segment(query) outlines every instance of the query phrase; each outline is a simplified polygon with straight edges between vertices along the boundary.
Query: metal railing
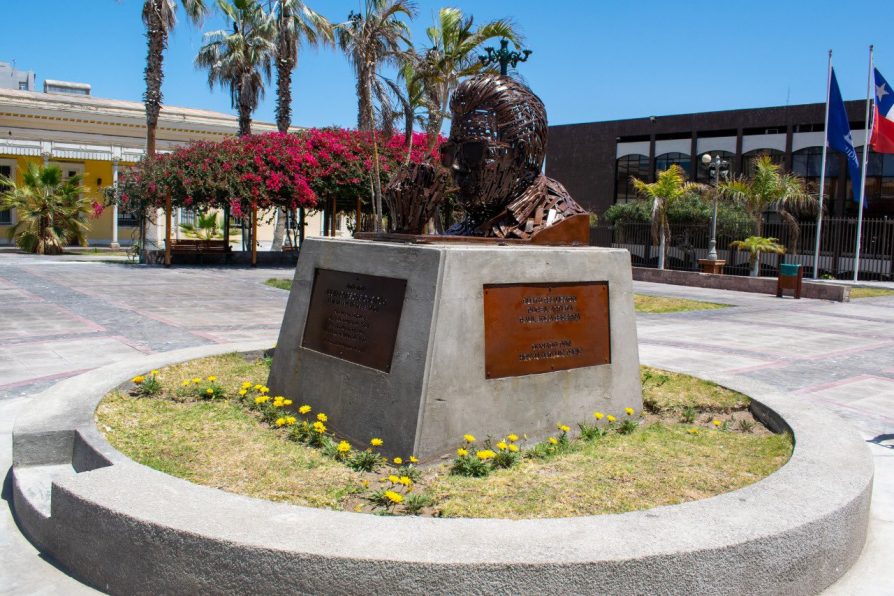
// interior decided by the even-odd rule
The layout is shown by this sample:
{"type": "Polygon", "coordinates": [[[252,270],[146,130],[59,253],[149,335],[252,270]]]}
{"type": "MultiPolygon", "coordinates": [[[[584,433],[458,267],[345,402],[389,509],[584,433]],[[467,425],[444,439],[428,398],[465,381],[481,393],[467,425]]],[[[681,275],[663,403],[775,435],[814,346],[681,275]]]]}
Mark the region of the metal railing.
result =
{"type": "MultiPolygon", "coordinates": [[[[823,219],[819,264],[819,276],[852,280],[857,223],[856,219],[836,218],[823,219]]],[[[864,219],[863,224],[858,278],[862,280],[894,280],[894,220],[885,219],[864,219]]],[[[800,232],[796,239],[787,223],[780,221],[770,221],[763,224],[762,236],[775,238],[786,247],[786,255],[761,254],[761,275],[777,275],[779,263],[800,263],[805,269],[805,276],[813,274],[816,221],[800,223],[800,232]]],[[[658,247],[652,243],[651,225],[644,223],[620,223],[615,225],[601,225],[591,228],[591,245],[625,248],[630,251],[633,265],[643,267],[657,267],[658,247]]],[[[698,260],[707,257],[710,225],[671,225],[671,233],[665,266],[669,269],[682,270],[698,270],[698,260]]],[[[750,256],[748,252],[729,249],[730,243],[743,237],[733,237],[718,233],[717,240],[718,258],[727,260],[723,273],[734,275],[748,275],[750,270],[750,256]]]]}

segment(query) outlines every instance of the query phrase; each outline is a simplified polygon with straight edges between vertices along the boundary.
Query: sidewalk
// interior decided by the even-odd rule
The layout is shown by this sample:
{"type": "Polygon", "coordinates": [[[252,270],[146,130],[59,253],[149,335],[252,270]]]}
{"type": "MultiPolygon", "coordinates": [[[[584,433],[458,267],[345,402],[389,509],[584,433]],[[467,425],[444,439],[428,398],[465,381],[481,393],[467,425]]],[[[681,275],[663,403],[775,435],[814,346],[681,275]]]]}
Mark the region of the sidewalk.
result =
{"type": "MultiPolygon", "coordinates": [[[[11,426],[17,413],[31,404],[34,394],[61,379],[132,355],[235,340],[276,340],[288,293],[263,285],[265,278],[292,276],[288,269],[164,268],[15,255],[0,251],[0,349],[0,469],[5,474],[11,464],[11,426]]],[[[868,439],[894,433],[894,297],[864,299],[850,303],[834,303],[636,282],[636,292],[732,304],[734,308],[637,317],[641,362],[714,379],[748,379],[785,391],[793,398],[831,409],[852,422],[868,439]]],[[[859,564],[827,593],[834,594],[894,594],[894,572],[887,563],[894,546],[894,440],[877,440],[884,445],[869,444],[877,465],[870,538],[859,564]]],[[[18,532],[7,505],[0,512],[0,594],[90,593],[40,556],[18,532]]]]}

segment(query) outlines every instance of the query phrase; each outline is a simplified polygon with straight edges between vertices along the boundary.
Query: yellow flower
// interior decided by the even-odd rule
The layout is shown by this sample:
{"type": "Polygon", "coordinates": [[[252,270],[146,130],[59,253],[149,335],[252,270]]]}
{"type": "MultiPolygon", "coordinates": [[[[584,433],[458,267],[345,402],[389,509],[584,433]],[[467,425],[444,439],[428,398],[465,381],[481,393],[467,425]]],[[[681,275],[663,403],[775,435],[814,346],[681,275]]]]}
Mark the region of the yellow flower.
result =
{"type": "Polygon", "coordinates": [[[409,459],[410,463],[412,463],[413,464],[418,463],[418,459],[414,456],[411,455],[409,459]]]}
{"type": "Polygon", "coordinates": [[[464,436],[464,440],[468,443],[473,443],[477,440],[476,439],[473,435],[469,434],[465,434],[464,436]]]}
{"type": "Polygon", "coordinates": [[[257,384],[255,384],[253,388],[256,390],[260,391],[263,387],[263,385],[257,384]]]}
{"type": "Polygon", "coordinates": [[[608,415],[607,418],[608,422],[615,422],[616,420],[616,418],[612,415],[608,415]]]}
{"type": "Polygon", "coordinates": [[[283,403],[284,403],[285,406],[289,406],[293,404],[293,400],[289,399],[284,399],[283,403]]]}
{"type": "Polygon", "coordinates": [[[401,484],[408,487],[413,484],[412,483],[412,479],[410,477],[406,476],[401,476],[398,481],[401,484]]]}
{"type": "Polygon", "coordinates": [[[548,440],[550,444],[554,445],[558,444],[558,439],[554,437],[549,437],[548,440]]]}
{"type": "Polygon", "coordinates": [[[300,414],[304,415],[310,412],[312,408],[308,405],[301,405],[298,410],[300,414]]]}
{"type": "Polygon", "coordinates": [[[697,432],[699,432],[697,428],[692,428],[688,429],[688,431],[689,433],[694,435],[699,433],[697,432]]]}
{"type": "Polygon", "coordinates": [[[594,412],[593,416],[597,419],[595,420],[601,420],[604,416],[605,415],[601,412],[597,412],[594,412]]]}
{"type": "Polygon", "coordinates": [[[519,440],[519,439],[518,435],[514,434],[509,434],[507,437],[507,439],[511,442],[515,442],[519,440]]]}
{"type": "Polygon", "coordinates": [[[282,407],[284,398],[281,396],[278,396],[274,397],[273,402],[274,407],[282,407]]]}
{"type": "Polygon", "coordinates": [[[283,417],[279,417],[275,422],[276,426],[279,427],[284,426],[286,423],[286,419],[283,417]]]}
{"type": "Polygon", "coordinates": [[[399,477],[396,475],[389,475],[387,479],[391,482],[391,483],[396,484],[399,482],[399,477]]]}
{"type": "Polygon", "coordinates": [[[562,424],[560,424],[557,426],[558,430],[559,430],[565,433],[569,432],[570,428],[569,426],[562,424]]]}
{"type": "Polygon", "coordinates": [[[712,424],[716,427],[718,427],[721,425],[721,421],[716,419],[712,420],[712,424]]]}
{"type": "Polygon", "coordinates": [[[246,389],[242,389],[239,391],[239,395],[241,396],[245,396],[247,394],[247,390],[246,389]]]}
{"type": "Polygon", "coordinates": [[[209,382],[213,382],[217,380],[217,377],[213,375],[211,375],[207,377],[207,379],[209,382]]]}
{"type": "Polygon", "coordinates": [[[375,447],[382,446],[384,441],[380,438],[372,438],[370,442],[371,445],[375,447]]]}
{"type": "Polygon", "coordinates": [[[150,374],[154,376],[159,374],[159,371],[157,370],[152,370],[151,369],[150,374]]]}
{"type": "Polygon", "coordinates": [[[198,384],[201,383],[202,379],[197,377],[195,378],[193,378],[192,381],[194,384],[198,384]]]}
{"type": "Polygon", "coordinates": [[[629,416],[633,416],[635,412],[636,411],[632,408],[629,407],[625,408],[625,413],[629,416]]]}
{"type": "Polygon", "coordinates": [[[209,388],[207,389],[206,390],[206,394],[213,395],[214,391],[213,389],[209,388]]]}
{"type": "Polygon", "coordinates": [[[401,503],[403,499],[402,495],[394,491],[389,490],[384,493],[385,498],[386,498],[393,503],[397,504],[401,503]]]}
{"type": "Polygon", "coordinates": [[[286,418],[285,416],[286,424],[289,425],[294,425],[297,421],[295,417],[293,416],[287,416],[286,418]]]}
{"type": "Polygon", "coordinates": [[[481,450],[477,451],[476,455],[480,460],[485,461],[492,458],[496,456],[495,452],[489,450],[481,450]]]}
{"type": "Polygon", "coordinates": [[[321,422],[325,422],[329,421],[327,415],[321,412],[322,413],[318,413],[316,418],[321,422]]]}
{"type": "Polygon", "coordinates": [[[360,513],[358,512],[362,512],[363,507],[362,504],[358,504],[354,506],[354,511],[360,513]]]}
{"type": "Polygon", "coordinates": [[[466,449],[462,448],[457,448],[456,452],[459,457],[464,457],[468,455],[468,451],[466,449]]]}
{"type": "Polygon", "coordinates": [[[267,393],[269,392],[269,388],[265,386],[262,386],[258,391],[261,393],[267,393]]]}
{"type": "Polygon", "coordinates": [[[261,404],[266,402],[269,401],[269,396],[258,396],[254,399],[256,404],[261,404]]]}
{"type": "Polygon", "coordinates": [[[509,451],[512,452],[518,452],[519,450],[519,446],[513,443],[508,446],[509,451]]]}
{"type": "Polygon", "coordinates": [[[180,384],[185,387],[190,385],[190,384],[189,380],[185,380],[180,384]]]}
{"type": "Polygon", "coordinates": [[[145,380],[145,376],[139,375],[135,376],[132,380],[133,383],[138,384],[142,384],[145,380]]]}
{"type": "Polygon", "coordinates": [[[340,453],[345,453],[350,452],[351,448],[350,444],[347,441],[341,440],[337,446],[337,451],[340,453]]]}
{"type": "Polygon", "coordinates": [[[244,389],[248,389],[252,387],[252,383],[248,381],[246,381],[242,383],[241,388],[244,389]]]}
{"type": "Polygon", "coordinates": [[[324,433],[326,431],[326,427],[322,422],[318,421],[313,423],[313,427],[314,431],[320,434],[324,433]]]}
{"type": "Polygon", "coordinates": [[[398,457],[396,457],[393,459],[393,463],[397,465],[401,465],[403,462],[402,458],[398,457]]]}
{"type": "Polygon", "coordinates": [[[506,442],[502,441],[501,441],[496,444],[497,448],[501,451],[505,451],[508,447],[506,442]]]}

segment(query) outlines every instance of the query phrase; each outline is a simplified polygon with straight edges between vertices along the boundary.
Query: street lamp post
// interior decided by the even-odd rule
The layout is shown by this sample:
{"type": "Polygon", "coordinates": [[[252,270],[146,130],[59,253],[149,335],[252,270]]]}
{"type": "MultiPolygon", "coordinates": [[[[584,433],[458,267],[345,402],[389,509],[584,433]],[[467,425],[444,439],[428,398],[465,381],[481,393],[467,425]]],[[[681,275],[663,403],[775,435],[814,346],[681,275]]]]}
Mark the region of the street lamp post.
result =
{"type": "Polygon", "coordinates": [[[713,273],[717,274],[721,273],[726,261],[718,259],[716,247],[716,232],[718,209],[718,203],[716,190],[719,185],[722,170],[728,174],[729,168],[729,162],[721,159],[719,153],[712,157],[712,155],[705,153],[701,159],[703,165],[708,168],[709,174],[713,174],[714,188],[712,219],[707,258],[699,260],[699,264],[703,273],[713,273]]]}
{"type": "Polygon", "coordinates": [[[508,66],[511,64],[514,69],[519,62],[526,62],[532,51],[528,50],[522,50],[522,52],[508,50],[509,39],[500,39],[500,49],[496,50],[492,47],[488,47],[484,48],[488,55],[478,57],[482,66],[488,66],[492,64],[499,64],[501,75],[506,76],[508,72],[508,66]]]}

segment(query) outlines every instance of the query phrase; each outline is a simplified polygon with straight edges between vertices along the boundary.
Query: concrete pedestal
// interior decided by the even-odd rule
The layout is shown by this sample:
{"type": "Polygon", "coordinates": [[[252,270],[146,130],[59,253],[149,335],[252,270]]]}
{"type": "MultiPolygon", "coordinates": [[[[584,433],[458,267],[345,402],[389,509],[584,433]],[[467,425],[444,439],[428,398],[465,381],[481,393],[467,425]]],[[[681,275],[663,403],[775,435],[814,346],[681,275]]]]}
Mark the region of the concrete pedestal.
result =
{"type": "MultiPolygon", "coordinates": [[[[307,239],[302,248],[268,383],[273,395],[283,395],[327,414],[331,429],[357,447],[365,447],[374,436],[384,439],[383,453],[429,460],[452,451],[468,432],[482,440],[513,432],[536,440],[554,432],[557,422],[576,428],[576,422],[591,422],[594,410],[622,417],[627,406],[641,411],[641,392],[629,253],[623,250],[588,247],[543,247],[448,245],[418,245],[335,239],[307,239]],[[484,364],[496,357],[492,338],[488,356],[485,338],[485,292],[518,284],[538,285],[530,293],[510,291],[520,297],[506,307],[533,313],[567,308],[571,315],[557,314],[558,327],[542,344],[530,341],[507,357],[516,373],[495,378],[484,364]],[[553,339],[588,318],[574,320],[576,304],[564,304],[568,287],[597,283],[607,290],[607,329],[583,329],[586,335],[607,341],[609,363],[522,375],[532,361],[569,365],[564,356],[583,357],[581,343],[553,339]],[[345,274],[356,276],[337,287],[345,274]],[[536,297],[554,290],[553,298],[536,297]]],[[[489,334],[514,338],[524,322],[490,306],[489,334]],[[510,323],[493,323],[493,316],[501,316],[510,323]]]]}
{"type": "Polygon", "coordinates": [[[698,262],[701,273],[718,274],[723,274],[723,268],[726,264],[726,260],[714,259],[699,259],[698,262]]]}

